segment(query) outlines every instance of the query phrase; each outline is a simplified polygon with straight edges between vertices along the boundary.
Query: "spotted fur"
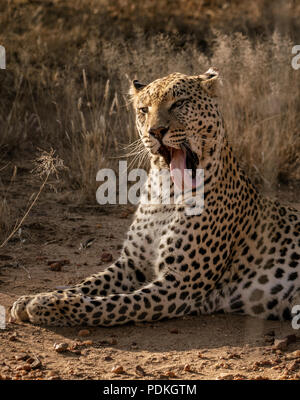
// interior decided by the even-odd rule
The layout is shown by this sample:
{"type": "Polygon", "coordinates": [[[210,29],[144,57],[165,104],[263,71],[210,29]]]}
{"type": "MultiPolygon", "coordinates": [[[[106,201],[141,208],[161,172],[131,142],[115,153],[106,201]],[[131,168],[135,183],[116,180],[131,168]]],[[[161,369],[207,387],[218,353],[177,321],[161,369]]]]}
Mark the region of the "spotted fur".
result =
{"type": "Polygon", "coordinates": [[[238,164],[228,143],[221,114],[218,107],[216,93],[218,73],[212,69],[203,75],[191,76],[175,73],[146,85],[134,81],[131,92],[137,115],[137,126],[141,139],[148,150],[151,160],[151,172],[156,168],[169,168],[166,161],[167,155],[163,147],[178,148],[184,141],[198,157],[198,168],[203,168],[205,173],[204,191],[205,195],[205,206],[201,215],[187,215],[181,204],[139,205],[135,218],[129,229],[120,258],[103,272],[93,275],[71,289],[62,290],[30,296],[23,296],[14,303],[11,312],[13,318],[29,321],[33,323],[62,326],[86,325],[95,326],[100,325],[109,326],[135,321],[153,321],[181,316],[192,313],[211,313],[216,311],[242,313],[267,319],[290,319],[293,304],[300,304],[300,213],[294,209],[284,206],[260,195],[238,164]]]}

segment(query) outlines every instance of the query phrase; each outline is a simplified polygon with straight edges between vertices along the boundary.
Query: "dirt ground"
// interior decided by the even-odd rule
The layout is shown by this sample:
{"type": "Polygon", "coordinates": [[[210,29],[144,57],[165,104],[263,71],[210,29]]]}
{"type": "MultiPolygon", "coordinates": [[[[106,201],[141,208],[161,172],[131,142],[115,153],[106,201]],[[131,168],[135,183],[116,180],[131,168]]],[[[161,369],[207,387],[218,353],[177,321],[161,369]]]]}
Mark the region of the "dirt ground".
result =
{"type": "MultiPolygon", "coordinates": [[[[294,330],[289,322],[264,321],[250,317],[218,314],[209,316],[189,317],[153,323],[142,323],[110,328],[99,327],[80,332],[82,328],[57,328],[39,327],[28,324],[7,322],[6,329],[0,331],[0,379],[189,379],[300,379],[300,331],[294,330]],[[59,343],[64,351],[58,353],[53,347],[59,343]],[[277,339],[287,338],[286,340],[278,343],[277,339]]],[[[108,258],[117,259],[127,229],[133,217],[133,208],[116,206],[104,207],[73,204],[69,195],[63,192],[57,194],[47,188],[23,225],[20,235],[16,235],[0,252],[0,304],[8,309],[20,295],[51,290],[61,286],[69,286],[109,265],[108,258]],[[52,262],[64,260],[62,268],[52,262]]],[[[16,207],[23,207],[31,194],[38,189],[38,182],[32,179],[27,169],[22,169],[15,184],[9,189],[16,207]]],[[[296,205],[299,198],[294,189],[276,194],[279,198],[296,205]]]]}

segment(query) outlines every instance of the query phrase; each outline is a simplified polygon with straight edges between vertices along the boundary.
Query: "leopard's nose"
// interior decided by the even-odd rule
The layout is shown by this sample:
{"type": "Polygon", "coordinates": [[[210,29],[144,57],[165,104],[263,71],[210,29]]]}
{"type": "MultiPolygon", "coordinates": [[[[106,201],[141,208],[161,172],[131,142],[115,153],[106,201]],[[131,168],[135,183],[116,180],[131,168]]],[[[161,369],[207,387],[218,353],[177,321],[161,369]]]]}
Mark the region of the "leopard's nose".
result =
{"type": "Polygon", "coordinates": [[[168,132],[169,128],[170,127],[161,127],[163,126],[156,128],[150,128],[149,130],[149,134],[155,137],[161,138],[168,132]]]}

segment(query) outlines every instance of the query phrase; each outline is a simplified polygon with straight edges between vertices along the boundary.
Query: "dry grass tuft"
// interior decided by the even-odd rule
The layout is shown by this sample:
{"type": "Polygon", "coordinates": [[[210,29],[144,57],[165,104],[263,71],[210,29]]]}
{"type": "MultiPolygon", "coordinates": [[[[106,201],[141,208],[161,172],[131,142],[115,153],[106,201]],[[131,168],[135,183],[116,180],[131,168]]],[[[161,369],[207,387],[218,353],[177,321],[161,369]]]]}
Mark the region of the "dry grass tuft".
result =
{"type": "Polygon", "coordinates": [[[48,179],[50,175],[55,175],[56,179],[58,179],[59,170],[60,171],[67,169],[64,164],[63,160],[58,157],[55,153],[55,150],[51,148],[49,152],[46,151],[39,148],[40,154],[33,162],[35,166],[32,172],[39,177],[42,178],[48,179]]]}
{"type": "MultiPolygon", "coordinates": [[[[58,181],[59,177],[59,172],[66,169],[62,160],[55,154],[55,150],[52,149],[48,152],[40,149],[40,153],[39,157],[34,160],[35,167],[32,172],[38,177],[43,179],[41,184],[37,193],[32,195],[30,201],[31,201],[29,205],[21,219],[16,221],[13,228],[9,234],[7,234],[11,226],[12,219],[11,215],[10,208],[5,197],[0,204],[0,228],[2,228],[0,232],[0,237],[6,234],[4,241],[0,244],[0,248],[4,247],[14,235],[18,232],[34,206],[47,183],[50,176],[54,175],[58,181]]],[[[16,175],[16,169],[15,167],[13,177],[11,183],[16,175]]],[[[50,185],[53,187],[53,184],[50,185]]]]}

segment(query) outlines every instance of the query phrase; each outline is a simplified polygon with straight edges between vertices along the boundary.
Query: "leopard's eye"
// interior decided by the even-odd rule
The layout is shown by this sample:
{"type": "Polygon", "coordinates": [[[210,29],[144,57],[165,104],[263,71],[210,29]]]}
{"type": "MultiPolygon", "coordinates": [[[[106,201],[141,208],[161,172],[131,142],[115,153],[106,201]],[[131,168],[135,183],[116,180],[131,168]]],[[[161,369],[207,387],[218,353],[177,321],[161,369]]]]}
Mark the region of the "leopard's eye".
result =
{"type": "Polygon", "coordinates": [[[185,103],[186,99],[181,99],[173,103],[170,109],[172,110],[181,106],[185,103]]]}
{"type": "Polygon", "coordinates": [[[149,109],[148,107],[143,107],[139,108],[139,110],[140,111],[144,114],[148,113],[149,109]]]}

